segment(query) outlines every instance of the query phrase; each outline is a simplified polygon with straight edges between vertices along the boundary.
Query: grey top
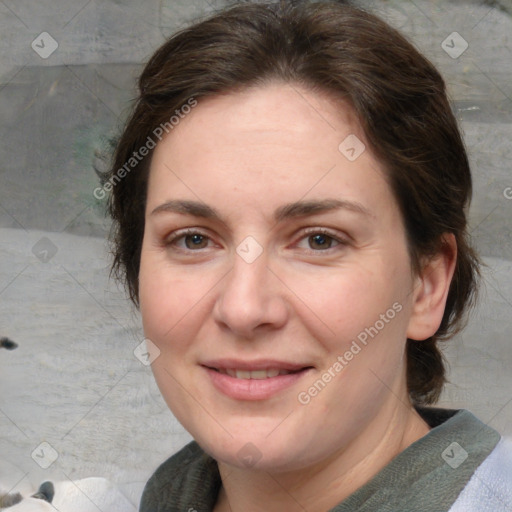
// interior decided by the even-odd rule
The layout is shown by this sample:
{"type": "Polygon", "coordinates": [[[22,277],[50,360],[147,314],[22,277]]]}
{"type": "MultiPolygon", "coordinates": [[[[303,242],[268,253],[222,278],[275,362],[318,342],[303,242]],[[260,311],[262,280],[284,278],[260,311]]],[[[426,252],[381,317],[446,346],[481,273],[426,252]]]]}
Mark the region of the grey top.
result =
{"type": "MultiPolygon", "coordinates": [[[[336,506],[329,512],[444,512],[448,511],[477,468],[494,449],[501,437],[495,430],[483,423],[468,411],[418,407],[417,411],[433,430],[415,442],[399,454],[368,482],[336,506]]],[[[202,450],[196,442],[191,442],[159,467],[147,483],[141,499],[139,512],[185,512],[189,510],[200,512],[209,512],[213,510],[221,484],[221,480],[216,461],[202,450]]]]}

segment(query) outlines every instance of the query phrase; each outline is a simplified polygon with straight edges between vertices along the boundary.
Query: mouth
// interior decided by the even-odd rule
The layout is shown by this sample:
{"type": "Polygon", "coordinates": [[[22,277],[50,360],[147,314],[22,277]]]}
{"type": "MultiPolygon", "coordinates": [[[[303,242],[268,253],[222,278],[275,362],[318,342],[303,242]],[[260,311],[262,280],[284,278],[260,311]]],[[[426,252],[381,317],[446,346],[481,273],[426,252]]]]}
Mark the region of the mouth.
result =
{"type": "Polygon", "coordinates": [[[209,368],[222,374],[238,379],[252,379],[261,380],[265,379],[272,378],[283,375],[287,375],[300,372],[305,369],[312,368],[310,367],[306,367],[301,369],[293,371],[289,370],[274,368],[270,369],[258,370],[243,370],[231,368],[209,368]]]}
{"type": "Polygon", "coordinates": [[[228,397],[238,400],[265,400],[293,386],[314,369],[312,365],[304,365],[284,362],[268,361],[249,362],[230,360],[210,362],[201,365],[206,371],[215,389],[228,397]]]}

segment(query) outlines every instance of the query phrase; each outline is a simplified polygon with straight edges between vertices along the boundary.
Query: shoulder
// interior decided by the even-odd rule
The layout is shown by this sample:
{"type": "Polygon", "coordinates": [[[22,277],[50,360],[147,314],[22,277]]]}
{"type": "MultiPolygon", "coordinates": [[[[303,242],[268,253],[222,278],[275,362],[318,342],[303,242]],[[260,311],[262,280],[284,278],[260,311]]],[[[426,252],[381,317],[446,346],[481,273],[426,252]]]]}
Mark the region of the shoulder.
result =
{"type": "Polygon", "coordinates": [[[451,508],[449,512],[509,512],[512,508],[512,438],[503,437],[492,451],[477,469],[451,508]]]}

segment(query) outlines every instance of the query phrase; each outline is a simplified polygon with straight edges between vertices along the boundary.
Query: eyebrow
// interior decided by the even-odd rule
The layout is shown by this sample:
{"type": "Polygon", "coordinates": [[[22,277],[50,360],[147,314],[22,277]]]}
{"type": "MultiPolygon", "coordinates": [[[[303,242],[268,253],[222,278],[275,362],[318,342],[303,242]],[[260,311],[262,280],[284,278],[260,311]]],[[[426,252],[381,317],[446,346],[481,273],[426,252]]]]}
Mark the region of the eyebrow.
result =
{"type": "MultiPolygon", "coordinates": [[[[283,205],[276,209],[274,213],[274,218],[275,222],[281,222],[287,219],[319,214],[343,209],[348,210],[366,217],[376,218],[373,213],[360,203],[346,200],[334,199],[319,200],[299,201],[283,205]]],[[[220,221],[226,224],[222,217],[213,207],[201,202],[189,200],[169,200],[155,208],[150,214],[153,215],[165,212],[176,213],[220,221]]]]}

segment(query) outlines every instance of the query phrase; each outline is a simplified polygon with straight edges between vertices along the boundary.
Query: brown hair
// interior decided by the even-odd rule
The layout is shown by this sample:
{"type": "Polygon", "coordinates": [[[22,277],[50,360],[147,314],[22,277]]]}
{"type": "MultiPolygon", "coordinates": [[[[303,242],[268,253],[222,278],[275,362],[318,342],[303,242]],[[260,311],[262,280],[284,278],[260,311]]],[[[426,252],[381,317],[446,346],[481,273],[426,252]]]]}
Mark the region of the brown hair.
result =
{"type": "MultiPolygon", "coordinates": [[[[404,220],[412,270],[418,274],[423,260],[437,253],[443,244],[442,233],[454,233],[457,243],[458,257],[441,324],[435,335],[424,341],[407,340],[408,387],[411,400],[418,405],[436,402],[446,381],[444,361],[436,342],[452,337],[465,325],[465,311],[475,302],[480,261],[468,242],[466,213],[471,197],[472,182],[465,148],[447,98],[444,81],[433,65],[399,33],[377,17],[358,8],[339,2],[292,3],[281,2],[270,4],[244,4],[227,9],[176,34],[161,46],[148,62],[139,79],[140,94],[117,146],[109,175],[111,181],[138,149],[145,145],[157,127],[169,121],[170,116],[189,101],[276,81],[294,83],[344,99],[354,108],[373,152],[381,161],[404,220]]],[[[114,261],[112,271],[124,281],[131,299],[138,307],[138,277],[143,234],[147,182],[151,152],[111,187],[109,210],[113,220],[114,261]]]]}

